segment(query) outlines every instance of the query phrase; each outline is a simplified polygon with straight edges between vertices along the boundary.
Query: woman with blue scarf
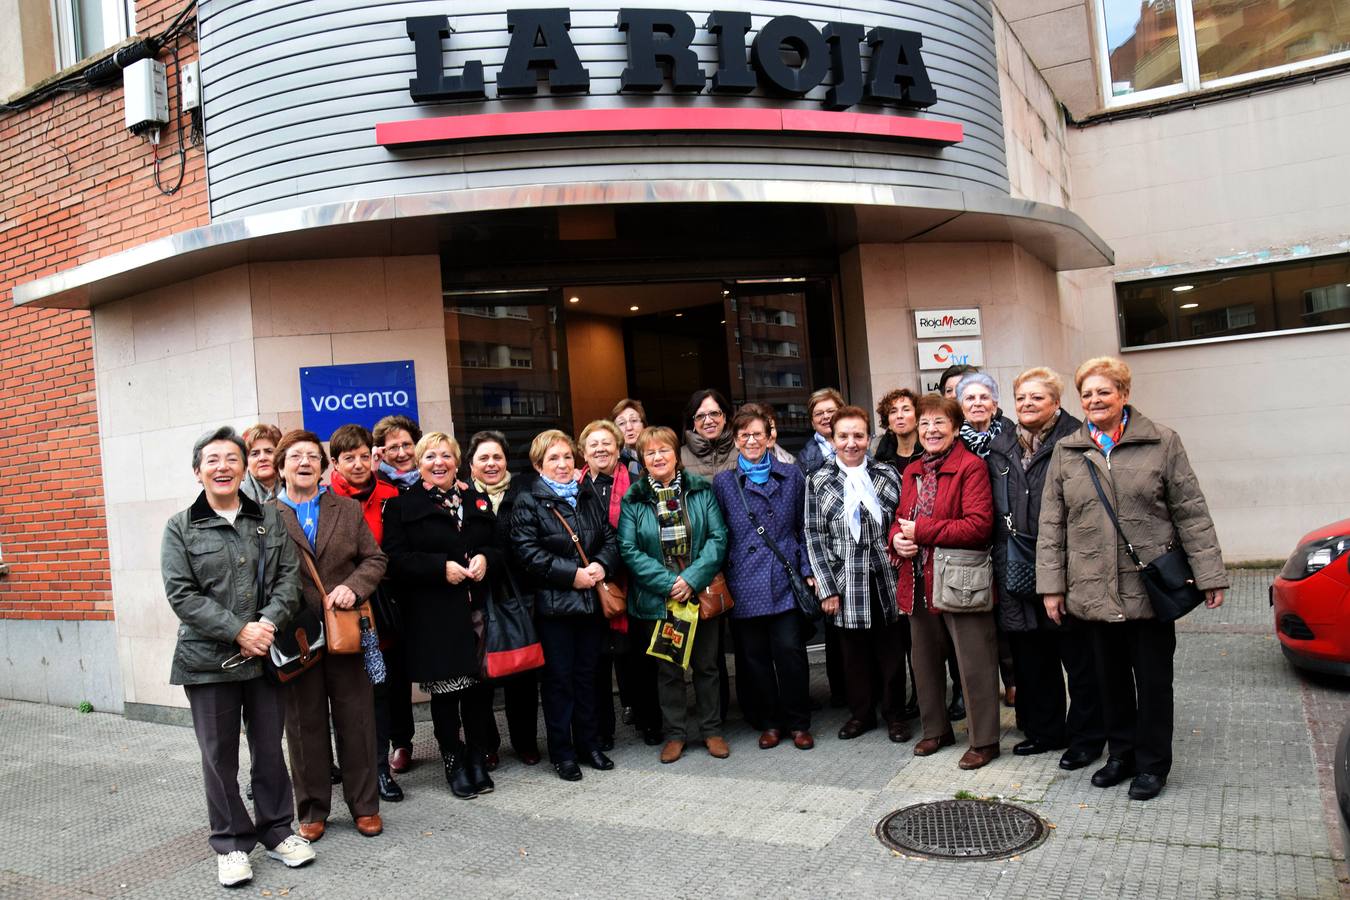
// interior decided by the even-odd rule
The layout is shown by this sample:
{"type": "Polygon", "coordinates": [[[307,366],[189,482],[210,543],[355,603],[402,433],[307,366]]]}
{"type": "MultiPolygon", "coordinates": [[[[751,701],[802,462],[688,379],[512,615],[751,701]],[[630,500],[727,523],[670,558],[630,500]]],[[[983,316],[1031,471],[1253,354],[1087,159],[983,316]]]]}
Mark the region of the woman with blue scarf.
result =
{"type": "Polygon", "coordinates": [[[528,456],[540,477],[518,497],[509,517],[513,556],[525,576],[522,589],[532,593],[537,629],[545,657],[541,693],[550,759],[562,780],[575,781],[582,779],[579,758],[598,771],[613,769],[613,763],[600,748],[597,731],[595,677],[608,632],[596,587],[619,571],[620,561],[616,537],[604,505],[590,483],[575,480],[576,444],[560,430],[547,430],[534,438],[528,456]]]}
{"type": "Polygon", "coordinates": [[[759,748],[772,749],[788,734],[798,749],[807,750],[815,746],[810,726],[809,673],[805,643],[805,619],[798,610],[785,565],[804,578],[812,574],[803,542],[805,477],[799,467],[779,461],[772,452],[772,425],[758,405],[746,404],[735,416],[730,427],[738,450],[737,469],[717,474],[713,486],[727,526],[729,545],[724,571],[736,604],[731,611],[731,625],[737,650],[738,695],[749,724],[760,731],[759,748]]]}

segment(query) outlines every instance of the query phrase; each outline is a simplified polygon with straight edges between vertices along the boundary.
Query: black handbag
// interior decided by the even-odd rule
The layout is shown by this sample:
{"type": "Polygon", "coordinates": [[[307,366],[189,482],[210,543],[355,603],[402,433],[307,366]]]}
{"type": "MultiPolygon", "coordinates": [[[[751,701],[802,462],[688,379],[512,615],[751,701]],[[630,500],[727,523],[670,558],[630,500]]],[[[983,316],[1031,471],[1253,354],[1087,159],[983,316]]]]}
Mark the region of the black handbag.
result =
{"type": "Polygon", "coordinates": [[[1157,619],[1164,622],[1174,622],[1184,616],[1204,601],[1204,594],[1196,587],[1193,573],[1185,553],[1169,544],[1165,552],[1147,564],[1142,563],[1135,550],[1124,534],[1115,511],[1107,498],[1091,461],[1084,460],[1099,498],[1126,547],[1127,553],[1140,574],[1157,619]]]}
{"type": "MultiPolygon", "coordinates": [[[[326,641],[322,617],[316,614],[302,601],[300,609],[286,628],[276,630],[268,655],[264,657],[263,668],[266,675],[273,683],[283,684],[297,677],[314,666],[322,659],[326,641]]],[[[265,595],[265,526],[257,526],[258,562],[255,577],[255,598],[260,605],[265,595]]],[[[240,652],[222,664],[222,668],[232,668],[248,661],[240,652]]]]}
{"type": "Polygon", "coordinates": [[[734,479],[748,518],[758,535],[764,543],[774,554],[783,566],[788,578],[790,587],[798,610],[809,622],[816,622],[823,617],[819,599],[815,592],[797,572],[766,533],[766,529],[760,524],[748,505],[740,477],[736,476],[734,479]]]}
{"type": "Polygon", "coordinates": [[[1006,542],[1005,563],[1002,574],[1002,586],[1007,593],[1023,597],[1034,597],[1036,593],[1035,561],[1036,553],[1036,538],[1018,532],[1013,522],[1010,499],[1008,495],[1007,472],[1001,478],[1003,507],[999,512],[1003,519],[1008,532],[1006,542]]]}

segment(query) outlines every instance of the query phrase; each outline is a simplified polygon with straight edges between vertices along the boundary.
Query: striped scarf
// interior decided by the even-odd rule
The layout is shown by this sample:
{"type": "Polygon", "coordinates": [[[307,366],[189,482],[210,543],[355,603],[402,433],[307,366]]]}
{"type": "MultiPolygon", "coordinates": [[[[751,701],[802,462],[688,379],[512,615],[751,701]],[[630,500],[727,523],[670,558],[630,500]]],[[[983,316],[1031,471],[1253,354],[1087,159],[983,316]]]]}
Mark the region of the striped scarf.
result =
{"type": "Polygon", "coordinates": [[[959,433],[960,438],[967,448],[981,458],[985,458],[988,454],[991,441],[1000,434],[1004,426],[1004,421],[997,411],[987,431],[980,432],[975,430],[968,422],[962,422],[959,433]]]}
{"type": "Polygon", "coordinates": [[[1129,409],[1127,406],[1123,412],[1121,423],[1115,431],[1109,434],[1103,431],[1089,421],[1088,425],[1089,434],[1094,442],[1109,459],[1110,453],[1122,438],[1129,420],[1129,409]]]}
{"type": "Polygon", "coordinates": [[[656,512],[660,531],[660,538],[665,564],[669,567],[682,563],[689,555],[689,537],[682,501],[682,471],[668,485],[663,486],[654,478],[648,475],[648,481],[657,498],[656,512]]]}

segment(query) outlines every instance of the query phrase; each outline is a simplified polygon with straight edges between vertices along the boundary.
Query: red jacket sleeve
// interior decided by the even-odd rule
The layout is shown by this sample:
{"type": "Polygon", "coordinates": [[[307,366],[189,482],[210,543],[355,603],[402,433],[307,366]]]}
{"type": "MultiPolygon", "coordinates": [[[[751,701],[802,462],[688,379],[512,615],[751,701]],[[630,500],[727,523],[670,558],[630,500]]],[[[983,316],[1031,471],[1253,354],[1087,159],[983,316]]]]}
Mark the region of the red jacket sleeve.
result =
{"type": "Polygon", "coordinates": [[[894,540],[899,531],[899,520],[906,517],[905,511],[913,509],[917,500],[916,480],[912,478],[905,478],[905,474],[908,470],[908,466],[901,472],[901,487],[900,498],[886,541],[886,551],[893,565],[901,565],[905,560],[894,551],[894,540]]]}
{"type": "Polygon", "coordinates": [[[959,491],[959,518],[942,519],[925,517],[918,519],[915,526],[916,544],[954,548],[981,548],[989,546],[993,522],[992,494],[987,467],[984,461],[972,455],[971,459],[964,462],[956,474],[954,489],[959,491]]]}

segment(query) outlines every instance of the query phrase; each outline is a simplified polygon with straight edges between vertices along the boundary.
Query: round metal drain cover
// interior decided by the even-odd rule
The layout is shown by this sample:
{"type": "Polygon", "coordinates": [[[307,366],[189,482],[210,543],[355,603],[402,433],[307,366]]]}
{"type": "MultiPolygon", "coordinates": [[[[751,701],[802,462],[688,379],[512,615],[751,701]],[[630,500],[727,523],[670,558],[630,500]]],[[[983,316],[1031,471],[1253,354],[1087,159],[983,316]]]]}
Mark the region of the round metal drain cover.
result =
{"type": "Polygon", "coordinates": [[[1007,858],[1039,845],[1049,832],[1043,820],[1023,808],[1006,803],[982,800],[962,799],[931,802],[903,808],[888,815],[879,822],[876,831],[878,838],[889,847],[905,855],[936,859],[971,860],[987,860],[1007,858]]]}

